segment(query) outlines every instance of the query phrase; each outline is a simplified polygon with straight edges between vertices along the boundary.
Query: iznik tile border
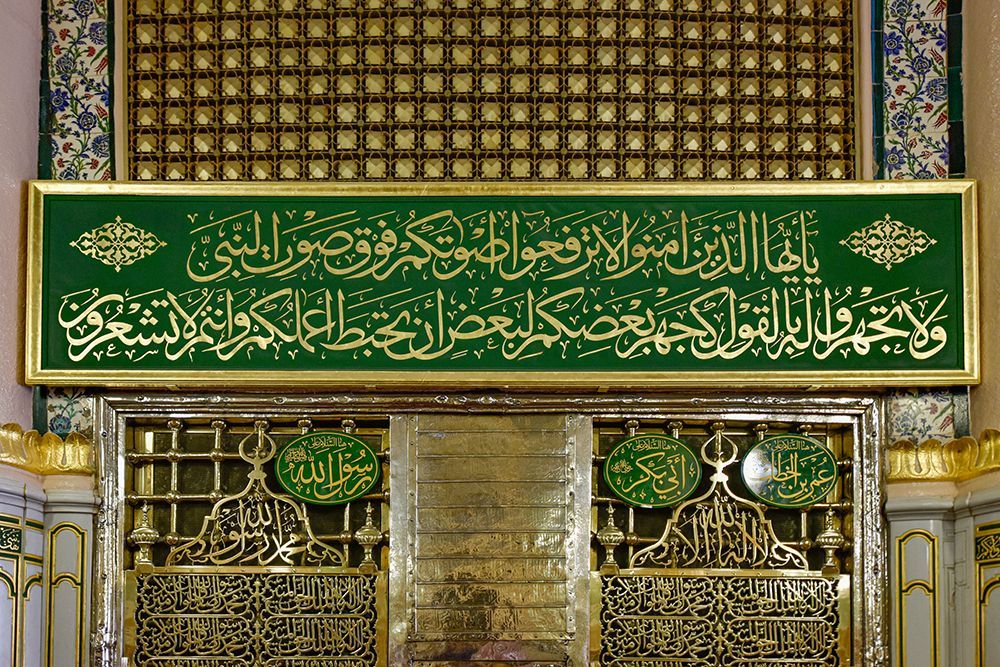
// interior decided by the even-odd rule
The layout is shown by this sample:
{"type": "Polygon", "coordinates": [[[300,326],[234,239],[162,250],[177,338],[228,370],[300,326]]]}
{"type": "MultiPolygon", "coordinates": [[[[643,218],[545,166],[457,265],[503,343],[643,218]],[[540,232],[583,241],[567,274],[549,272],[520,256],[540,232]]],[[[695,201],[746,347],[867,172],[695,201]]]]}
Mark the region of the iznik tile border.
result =
{"type": "Polygon", "coordinates": [[[947,177],[949,173],[948,100],[949,95],[948,74],[947,0],[885,0],[882,28],[882,64],[884,154],[884,177],[891,179],[926,179],[947,177]]]}
{"type": "MultiPolygon", "coordinates": [[[[43,6],[44,30],[40,104],[39,177],[61,180],[111,180],[114,176],[112,105],[113,42],[112,0],[46,0],[43,6]]],[[[90,435],[93,428],[93,400],[85,390],[73,388],[45,388],[35,394],[36,428],[62,434],[75,431],[90,435]]]]}
{"type": "Polygon", "coordinates": [[[110,180],[113,176],[113,130],[111,112],[111,79],[113,68],[112,30],[109,11],[112,0],[48,0],[45,10],[47,23],[43,45],[41,132],[39,175],[60,180],[110,180]]]}
{"type": "MultiPolygon", "coordinates": [[[[882,179],[930,179],[961,175],[964,171],[964,145],[962,117],[961,54],[961,0],[873,0],[873,82],[876,174],[882,179]]],[[[908,439],[918,442],[930,439],[946,440],[969,434],[968,388],[893,391],[887,398],[888,441],[908,439]]]]}

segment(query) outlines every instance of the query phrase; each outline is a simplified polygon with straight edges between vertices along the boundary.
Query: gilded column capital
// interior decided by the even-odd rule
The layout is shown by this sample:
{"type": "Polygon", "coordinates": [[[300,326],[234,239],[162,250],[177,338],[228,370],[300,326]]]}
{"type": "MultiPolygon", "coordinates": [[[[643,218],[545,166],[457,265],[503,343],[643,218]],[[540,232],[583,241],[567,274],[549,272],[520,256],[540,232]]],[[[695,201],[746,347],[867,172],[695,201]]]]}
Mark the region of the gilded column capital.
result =
{"type": "Polygon", "coordinates": [[[78,433],[70,433],[64,439],[52,433],[40,434],[34,430],[24,431],[18,424],[10,423],[0,426],[0,463],[16,467],[34,473],[44,475],[69,474],[94,475],[94,446],[86,437],[78,433]]]}
{"type": "Polygon", "coordinates": [[[928,440],[918,444],[908,440],[901,440],[890,444],[887,450],[889,482],[945,481],[960,482],[987,473],[1000,470],[1000,430],[986,429],[979,438],[965,437],[947,441],[928,440]]]}

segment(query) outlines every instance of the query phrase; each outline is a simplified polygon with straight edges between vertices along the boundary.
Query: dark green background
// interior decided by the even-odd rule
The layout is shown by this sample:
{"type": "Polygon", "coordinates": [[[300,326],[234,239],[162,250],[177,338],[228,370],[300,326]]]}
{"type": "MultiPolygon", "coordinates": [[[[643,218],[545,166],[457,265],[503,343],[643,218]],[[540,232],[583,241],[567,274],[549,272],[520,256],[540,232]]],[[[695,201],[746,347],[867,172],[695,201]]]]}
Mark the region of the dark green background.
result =
{"type": "MultiPolygon", "coordinates": [[[[382,370],[623,371],[663,371],[945,370],[963,368],[962,201],[958,194],[814,196],[610,197],[596,196],[504,197],[325,197],[74,195],[46,195],[44,199],[44,236],[42,348],[42,370],[325,370],[348,371],[382,370]],[[683,210],[692,216],[711,211],[752,210],[777,216],[795,208],[815,211],[820,234],[811,240],[821,267],[822,287],[869,286],[883,292],[906,287],[919,287],[924,291],[943,289],[951,296],[942,312],[949,343],[930,359],[917,361],[905,355],[884,354],[875,344],[868,355],[835,353],[823,361],[807,355],[776,360],[747,353],[735,359],[696,359],[691,354],[648,355],[638,359],[619,359],[612,351],[562,360],[558,345],[529,360],[508,361],[498,354],[469,355],[453,360],[448,355],[431,361],[390,359],[376,350],[369,358],[347,352],[327,352],[324,360],[319,355],[299,354],[294,361],[265,352],[238,356],[224,363],[205,353],[177,362],[153,354],[135,363],[124,357],[73,362],[67,356],[66,341],[58,320],[59,301],[66,294],[99,286],[103,292],[129,289],[133,294],[161,287],[179,292],[202,286],[192,282],[183,270],[190,247],[188,213],[201,212],[203,220],[212,209],[217,219],[253,207],[268,221],[272,211],[311,208],[321,215],[357,208],[360,214],[415,210],[417,216],[448,208],[459,217],[490,207],[509,207],[527,210],[545,209],[554,218],[582,207],[595,210],[618,207],[635,214],[647,208],[683,210]],[[888,214],[927,233],[938,243],[888,270],[838,244],[840,240],[888,214]],[[149,257],[116,271],[68,245],[82,234],[113,220],[116,216],[154,234],[168,244],[149,257]]],[[[743,294],[769,285],[758,280],[749,282],[741,276],[728,276],[712,281],[711,287],[729,285],[743,294]]],[[[652,286],[637,272],[617,282],[619,295],[652,286]]],[[[695,273],[669,285],[672,294],[704,285],[695,273]]],[[[256,283],[263,287],[304,286],[297,282],[262,278],[256,283]]],[[[562,288],[585,281],[582,274],[559,282],[562,288]]],[[[310,287],[337,287],[330,279],[310,287]]],[[[347,287],[354,290],[366,287],[353,280],[347,287]]],[[[524,289],[531,284],[526,275],[518,285],[524,289]]]]}

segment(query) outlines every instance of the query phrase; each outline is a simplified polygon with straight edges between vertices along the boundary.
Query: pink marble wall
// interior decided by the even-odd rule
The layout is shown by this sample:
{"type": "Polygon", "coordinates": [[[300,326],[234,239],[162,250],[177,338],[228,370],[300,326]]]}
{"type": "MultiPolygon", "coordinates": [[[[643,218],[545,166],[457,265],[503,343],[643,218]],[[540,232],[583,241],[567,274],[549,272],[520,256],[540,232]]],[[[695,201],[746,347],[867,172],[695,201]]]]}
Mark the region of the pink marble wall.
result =
{"type": "Polygon", "coordinates": [[[0,24],[0,107],[0,287],[0,320],[6,334],[0,337],[0,422],[14,421],[24,425],[31,425],[31,391],[20,384],[21,332],[23,320],[21,302],[23,267],[23,252],[24,182],[37,174],[37,157],[40,58],[41,50],[41,27],[40,4],[32,0],[3,0],[4,16],[0,24]]]}
{"type": "Polygon", "coordinates": [[[972,418],[973,434],[984,428],[1000,428],[1000,337],[997,332],[1000,327],[1000,234],[997,230],[1000,223],[1000,171],[997,166],[1000,149],[1000,125],[997,121],[1000,110],[1000,1],[964,2],[965,62],[964,74],[966,107],[965,114],[968,176],[979,180],[980,249],[982,326],[981,330],[983,383],[972,391],[972,418]]]}

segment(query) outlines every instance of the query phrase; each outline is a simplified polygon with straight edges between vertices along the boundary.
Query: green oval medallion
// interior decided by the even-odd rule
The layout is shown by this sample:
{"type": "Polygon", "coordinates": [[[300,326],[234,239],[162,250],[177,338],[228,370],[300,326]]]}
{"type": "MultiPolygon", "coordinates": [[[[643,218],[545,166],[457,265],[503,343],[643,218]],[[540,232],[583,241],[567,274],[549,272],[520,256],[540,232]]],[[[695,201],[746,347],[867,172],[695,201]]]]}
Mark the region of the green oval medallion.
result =
{"type": "Polygon", "coordinates": [[[693,493],[701,480],[702,468],[694,452],[680,440],[663,435],[645,434],[631,437],[618,444],[609,455],[604,466],[604,478],[612,493],[626,502],[637,506],[653,508],[670,506],[681,502],[693,493]]]}
{"type": "Polygon", "coordinates": [[[807,507],[823,501],[833,488],[838,478],[837,463],[832,453],[822,442],[810,437],[798,435],[781,435],[764,439],[749,450],[741,463],[741,474],[747,488],[756,498],[769,505],[781,508],[798,508],[807,507]]]}
{"type": "Polygon", "coordinates": [[[300,436],[285,446],[275,459],[275,472],[280,485],[294,497],[309,503],[328,505],[347,503],[369,493],[378,481],[381,467],[374,451],[368,444],[354,436],[342,432],[324,431],[300,436]]]}

